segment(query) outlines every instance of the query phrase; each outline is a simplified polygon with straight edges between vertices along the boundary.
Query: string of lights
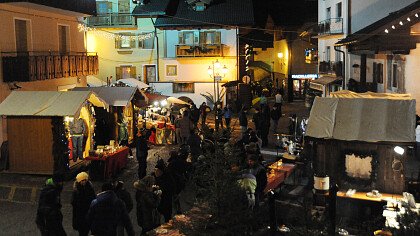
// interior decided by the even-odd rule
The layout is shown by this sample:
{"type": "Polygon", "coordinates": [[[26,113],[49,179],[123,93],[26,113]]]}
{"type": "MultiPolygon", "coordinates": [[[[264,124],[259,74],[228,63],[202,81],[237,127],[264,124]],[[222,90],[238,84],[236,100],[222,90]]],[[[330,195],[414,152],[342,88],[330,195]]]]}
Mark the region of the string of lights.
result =
{"type": "Polygon", "coordinates": [[[83,24],[79,23],[78,28],[79,32],[89,32],[95,34],[96,36],[100,36],[108,39],[127,40],[133,41],[137,40],[141,41],[149,39],[153,37],[154,37],[154,32],[151,32],[138,35],[126,35],[115,33],[110,32],[102,30],[98,30],[98,29],[93,27],[89,27],[83,24]]]}

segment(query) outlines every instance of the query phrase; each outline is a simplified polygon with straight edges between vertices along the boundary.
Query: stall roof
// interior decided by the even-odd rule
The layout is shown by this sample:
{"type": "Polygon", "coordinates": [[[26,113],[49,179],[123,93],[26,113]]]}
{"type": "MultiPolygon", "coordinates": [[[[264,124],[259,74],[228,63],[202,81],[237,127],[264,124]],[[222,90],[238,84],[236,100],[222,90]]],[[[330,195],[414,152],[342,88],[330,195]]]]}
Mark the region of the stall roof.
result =
{"type": "Polygon", "coordinates": [[[327,85],[331,83],[333,83],[337,81],[341,80],[341,77],[324,76],[318,79],[314,79],[316,80],[311,81],[311,83],[315,83],[323,85],[327,85]]]}
{"type": "Polygon", "coordinates": [[[77,87],[72,89],[74,90],[72,91],[92,91],[96,94],[108,104],[111,106],[120,106],[124,107],[128,105],[131,100],[132,100],[137,89],[138,88],[132,87],[77,87]]]}
{"type": "Polygon", "coordinates": [[[385,141],[394,142],[415,142],[415,100],[405,97],[399,98],[395,97],[391,99],[384,97],[376,97],[372,98],[364,97],[351,98],[343,97],[325,98],[316,97],[309,117],[306,135],[310,137],[343,140],[355,140],[371,142],[385,141]]]}
{"type": "Polygon", "coordinates": [[[80,110],[87,99],[96,106],[107,107],[106,103],[92,92],[90,91],[13,91],[0,105],[0,115],[11,116],[75,116],[80,110]]]}

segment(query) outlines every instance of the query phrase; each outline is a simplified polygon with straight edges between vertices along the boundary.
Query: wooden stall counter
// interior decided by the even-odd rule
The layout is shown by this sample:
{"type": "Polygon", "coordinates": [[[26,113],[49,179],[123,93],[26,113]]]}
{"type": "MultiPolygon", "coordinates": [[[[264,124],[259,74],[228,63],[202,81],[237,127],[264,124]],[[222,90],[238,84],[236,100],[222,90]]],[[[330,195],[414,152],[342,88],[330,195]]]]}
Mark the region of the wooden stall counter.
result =
{"type": "Polygon", "coordinates": [[[91,161],[90,168],[90,175],[94,178],[101,178],[105,179],[115,177],[127,164],[129,152],[129,147],[122,147],[114,152],[105,154],[101,157],[97,156],[89,156],[84,159],[91,161]]]}
{"type": "Polygon", "coordinates": [[[393,199],[400,200],[404,197],[402,195],[398,194],[380,193],[380,195],[376,196],[370,195],[370,197],[368,192],[356,192],[353,194],[349,196],[346,195],[346,192],[340,191],[337,192],[337,197],[348,198],[357,200],[374,201],[378,202],[385,201],[388,199],[393,199]]]}
{"type": "Polygon", "coordinates": [[[269,166],[269,170],[267,174],[267,184],[265,190],[264,188],[264,193],[268,193],[271,190],[276,188],[282,183],[283,183],[286,178],[291,175],[291,174],[296,167],[296,165],[295,164],[283,163],[280,161],[278,161],[269,166]]]}

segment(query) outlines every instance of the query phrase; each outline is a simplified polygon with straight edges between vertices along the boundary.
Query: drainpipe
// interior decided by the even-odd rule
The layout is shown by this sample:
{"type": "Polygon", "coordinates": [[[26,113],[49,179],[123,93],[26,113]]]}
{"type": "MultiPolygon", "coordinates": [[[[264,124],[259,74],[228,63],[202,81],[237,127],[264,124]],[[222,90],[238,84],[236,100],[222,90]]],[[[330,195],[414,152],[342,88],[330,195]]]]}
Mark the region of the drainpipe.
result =
{"type": "Polygon", "coordinates": [[[343,80],[342,83],[342,87],[344,91],[346,88],[346,82],[345,67],[346,63],[345,65],[346,58],[345,57],[345,52],[341,50],[340,50],[338,46],[334,46],[334,50],[343,54],[343,58],[342,73],[343,80]]]}
{"type": "MultiPolygon", "coordinates": [[[[239,44],[239,34],[238,27],[236,27],[236,73],[238,83],[240,79],[239,76],[239,57],[240,53],[239,44]]],[[[237,87],[236,92],[236,104],[240,104],[238,103],[239,99],[239,82],[236,87],[237,87]]],[[[238,106],[237,109],[239,112],[238,106]]]]}
{"type": "Polygon", "coordinates": [[[153,18],[150,18],[154,27],[154,35],[156,42],[156,71],[157,69],[156,78],[157,80],[155,81],[160,81],[159,76],[160,72],[159,74],[159,44],[157,32],[157,27],[156,29],[155,22],[154,23],[153,18]]]}

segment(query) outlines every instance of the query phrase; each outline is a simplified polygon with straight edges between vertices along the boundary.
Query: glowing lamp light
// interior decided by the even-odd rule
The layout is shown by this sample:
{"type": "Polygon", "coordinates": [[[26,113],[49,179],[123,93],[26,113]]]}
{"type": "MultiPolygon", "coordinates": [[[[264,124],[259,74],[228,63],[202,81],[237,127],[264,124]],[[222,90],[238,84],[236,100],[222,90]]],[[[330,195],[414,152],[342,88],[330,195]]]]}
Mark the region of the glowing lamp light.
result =
{"type": "Polygon", "coordinates": [[[408,16],[407,21],[409,21],[410,23],[411,20],[408,16]]]}
{"type": "Polygon", "coordinates": [[[404,148],[403,148],[399,146],[395,146],[394,149],[395,152],[400,155],[403,155],[405,151],[404,148]]]}
{"type": "Polygon", "coordinates": [[[415,17],[418,17],[418,14],[416,12],[415,17]]]}
{"type": "Polygon", "coordinates": [[[214,64],[215,68],[219,69],[221,66],[220,62],[216,59],[216,62],[214,64]]]}
{"type": "Polygon", "coordinates": [[[157,101],[156,102],[155,100],[154,105],[156,108],[159,104],[159,102],[157,101]]]}
{"type": "Polygon", "coordinates": [[[284,57],[284,55],[281,51],[279,54],[278,52],[278,58],[280,58],[280,59],[284,57]]]}
{"type": "Polygon", "coordinates": [[[166,100],[162,100],[164,101],[161,101],[161,106],[166,106],[167,105],[167,101],[166,100]]]}
{"type": "Polygon", "coordinates": [[[207,71],[209,75],[212,75],[213,73],[213,69],[209,66],[208,70],[207,71]]]}
{"type": "Polygon", "coordinates": [[[395,27],[396,26],[392,25],[392,29],[395,29],[395,27]]]}
{"type": "Polygon", "coordinates": [[[221,70],[223,74],[227,74],[228,72],[228,68],[226,66],[225,64],[221,70]]]}
{"type": "Polygon", "coordinates": [[[388,29],[385,29],[385,33],[389,33],[388,29]]]}
{"type": "Polygon", "coordinates": [[[403,22],[401,21],[398,23],[401,25],[403,25],[403,22]]]}

